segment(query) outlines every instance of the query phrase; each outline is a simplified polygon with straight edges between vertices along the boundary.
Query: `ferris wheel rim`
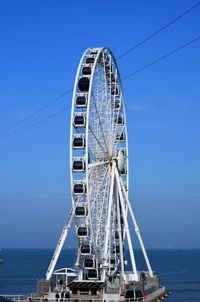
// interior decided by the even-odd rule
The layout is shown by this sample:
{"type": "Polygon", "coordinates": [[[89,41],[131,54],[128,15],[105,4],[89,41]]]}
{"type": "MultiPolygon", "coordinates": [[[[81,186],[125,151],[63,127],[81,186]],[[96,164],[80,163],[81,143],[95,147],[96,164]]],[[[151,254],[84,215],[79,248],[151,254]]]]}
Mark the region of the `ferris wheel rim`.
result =
{"type": "MultiPolygon", "coordinates": [[[[50,280],[69,231],[72,219],[75,219],[75,225],[77,227],[76,216],[87,217],[87,208],[85,205],[89,205],[87,187],[79,186],[75,191],[75,184],[73,174],[72,168],[73,148],[76,149],[77,145],[83,149],[81,154],[85,156],[85,145],[83,137],[78,136],[78,141],[74,134],[74,128],[79,133],[76,127],[75,114],[80,111],[75,111],[75,96],[79,94],[83,91],[87,91],[86,96],[89,89],[91,94],[92,83],[87,90],[82,90],[79,85],[79,89],[77,92],[78,81],[84,74],[82,67],[88,51],[89,54],[87,58],[92,54],[92,49],[100,57],[101,52],[107,51],[110,57],[107,61],[107,71],[105,57],[104,62],[96,60],[101,66],[103,63],[103,77],[107,80],[106,93],[106,98],[109,88],[110,98],[108,102],[112,114],[111,119],[111,130],[116,130],[120,125],[120,135],[125,131],[125,137],[111,135],[111,159],[105,161],[101,156],[93,158],[99,162],[89,163],[87,154],[87,173],[88,180],[87,185],[89,185],[89,179],[88,175],[93,168],[99,169],[97,175],[98,176],[104,172],[103,178],[96,179],[98,191],[94,191],[96,195],[95,202],[99,193],[102,193],[101,186],[105,183],[105,187],[103,193],[103,205],[100,211],[101,218],[105,214],[104,224],[106,221],[106,230],[103,229],[105,241],[101,254],[103,254],[103,261],[99,262],[98,255],[93,252],[90,242],[90,229],[83,224],[81,218],[77,231],[77,237],[80,237],[77,254],[77,261],[74,267],[78,268],[77,277],[78,283],[87,280],[92,281],[99,280],[105,284],[108,280],[107,276],[111,276],[119,277],[124,286],[127,281],[125,267],[125,258],[124,247],[126,238],[132,268],[131,272],[131,280],[136,282],[140,280],[136,265],[128,219],[128,214],[130,215],[136,235],[140,244],[150,277],[154,276],[136,220],[128,196],[128,179],[129,175],[128,171],[129,167],[128,150],[128,132],[126,118],[126,113],[120,74],[115,58],[109,48],[88,48],[81,58],[77,71],[73,94],[71,114],[70,145],[70,173],[72,204],[72,208],[67,219],[53,255],[46,274],[46,280],[50,280]],[[77,203],[78,197],[74,197],[75,193],[87,196],[87,204],[84,198],[82,207],[77,203]],[[123,165],[126,157],[126,173],[122,173],[123,165]],[[124,148],[117,146],[121,140],[124,144],[124,148]],[[105,204],[109,209],[109,211],[103,212],[105,204]],[[113,111],[118,110],[117,118],[113,111]],[[105,171],[100,168],[106,164],[105,171]],[[119,120],[119,111],[123,114],[119,120]],[[115,151],[112,147],[115,140],[115,151]],[[109,79],[106,72],[110,72],[109,79]],[[117,95],[117,104],[115,102],[117,95]],[[124,115],[124,124],[122,118],[124,115]],[[123,148],[126,153],[122,152],[123,148]],[[116,71],[118,77],[116,79],[116,71]],[[116,230],[118,235],[116,238],[116,230]],[[123,179],[123,174],[126,175],[123,179]],[[118,268],[121,273],[118,273],[118,268]],[[84,238],[87,237],[86,242],[84,238]]],[[[79,164],[74,160],[73,167],[79,167],[80,171],[85,172],[84,167],[84,161],[79,160],[79,164]],[[80,169],[80,162],[82,168],[80,169]]],[[[82,128],[86,123],[86,119],[82,116],[82,128]]],[[[85,105],[88,117],[90,106],[85,105]]],[[[94,63],[94,60],[85,60],[85,63],[94,63]]],[[[88,140],[89,136],[87,133],[87,152],[89,149],[88,140]]],[[[96,233],[96,243],[100,237],[98,233],[96,233]]],[[[97,227],[96,232],[102,232],[101,228],[97,227]]],[[[87,120],[87,130],[88,132],[89,117],[87,120]]],[[[95,182],[90,181],[90,185],[94,186],[95,182]]],[[[90,217],[91,226],[92,228],[92,217],[90,217]]],[[[103,97],[99,100],[103,103],[103,97]]],[[[78,107],[78,101],[76,101],[76,106],[78,107]]],[[[91,96],[90,95],[89,102],[90,105],[91,96]]],[[[80,132],[85,135],[85,131],[80,132]]],[[[101,224],[101,219],[97,222],[101,224]]],[[[95,69],[93,67],[93,76],[95,69]]],[[[98,68],[98,77],[100,72],[98,68]]]]}
{"type": "MultiPolygon", "coordinates": [[[[118,66],[113,54],[109,48],[105,47],[98,49],[98,53],[95,59],[94,65],[90,79],[90,84],[88,92],[88,98],[86,118],[86,123],[85,134],[86,138],[85,155],[86,155],[85,160],[86,165],[85,170],[85,182],[87,186],[87,194],[88,207],[91,224],[92,226],[92,222],[91,211],[90,206],[91,206],[88,193],[90,189],[89,186],[89,172],[90,167],[88,161],[88,157],[89,151],[88,153],[89,146],[88,141],[89,121],[90,113],[91,93],[93,84],[95,68],[96,68],[98,60],[103,52],[106,51],[108,52],[115,67],[117,73],[117,77],[119,82],[121,97],[123,104],[123,113],[125,122],[124,127],[125,134],[126,140],[125,146],[126,150],[127,172],[127,193],[128,191],[128,181],[129,175],[128,167],[129,169],[128,156],[128,135],[127,130],[126,113],[124,101],[123,89],[120,75],[118,66]]],[[[73,190],[74,179],[72,170],[73,154],[72,140],[73,134],[73,120],[75,112],[75,100],[77,92],[78,82],[80,78],[80,74],[83,63],[86,56],[89,51],[92,49],[88,47],[82,56],[77,70],[75,82],[73,94],[71,117],[70,141],[70,167],[71,189],[71,196],[73,205],[75,205],[73,190]]],[[[93,234],[92,236],[94,248],[96,246],[93,234]]],[[[105,162],[101,164],[109,164],[109,162],[105,162]]],[[[93,231],[93,229],[90,230],[93,231]]]]}

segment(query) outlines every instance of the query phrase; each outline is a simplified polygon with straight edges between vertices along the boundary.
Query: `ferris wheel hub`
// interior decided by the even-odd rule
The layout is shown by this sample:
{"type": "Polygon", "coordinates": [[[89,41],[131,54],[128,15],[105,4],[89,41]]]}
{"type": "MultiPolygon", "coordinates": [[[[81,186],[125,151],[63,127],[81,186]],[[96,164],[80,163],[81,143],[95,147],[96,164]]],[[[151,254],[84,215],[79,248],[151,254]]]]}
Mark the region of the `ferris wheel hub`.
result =
{"type": "Polygon", "coordinates": [[[124,170],[124,163],[125,161],[123,152],[120,150],[119,150],[117,158],[117,166],[120,173],[124,170]]]}

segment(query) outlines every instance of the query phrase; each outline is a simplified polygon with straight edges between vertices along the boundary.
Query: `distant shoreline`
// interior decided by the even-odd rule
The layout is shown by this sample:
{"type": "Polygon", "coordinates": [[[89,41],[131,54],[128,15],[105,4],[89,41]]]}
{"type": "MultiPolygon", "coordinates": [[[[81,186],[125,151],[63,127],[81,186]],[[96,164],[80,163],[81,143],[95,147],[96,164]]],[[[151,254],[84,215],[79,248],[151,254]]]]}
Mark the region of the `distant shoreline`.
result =
{"type": "MultiPolygon", "coordinates": [[[[200,248],[146,248],[147,250],[152,251],[184,251],[195,251],[195,250],[199,251],[200,249],[200,248]]],[[[1,253],[6,250],[52,250],[52,251],[56,248],[45,248],[35,247],[31,248],[27,247],[20,248],[22,247],[6,247],[1,250],[1,253]]],[[[76,250],[76,247],[72,247],[70,248],[63,248],[63,250],[76,250]]],[[[136,251],[140,251],[142,249],[138,248],[135,248],[136,251]]]]}

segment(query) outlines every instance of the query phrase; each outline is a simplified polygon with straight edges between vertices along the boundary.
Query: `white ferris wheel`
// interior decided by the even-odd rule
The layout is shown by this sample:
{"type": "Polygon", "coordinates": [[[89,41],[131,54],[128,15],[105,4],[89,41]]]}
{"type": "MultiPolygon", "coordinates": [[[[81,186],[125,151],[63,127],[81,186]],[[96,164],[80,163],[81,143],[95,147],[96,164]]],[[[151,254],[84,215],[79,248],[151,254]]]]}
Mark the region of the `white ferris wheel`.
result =
{"type": "Polygon", "coordinates": [[[135,231],[139,241],[150,277],[153,274],[134,214],[130,203],[128,191],[129,187],[128,142],[127,124],[126,117],[123,91],[119,71],[114,56],[108,48],[89,48],[84,53],[80,61],[75,82],[72,102],[70,144],[70,163],[72,208],[50,263],[46,276],[47,280],[51,279],[58,259],[71,225],[72,219],[74,219],[78,245],[77,250],[76,268],[79,281],[87,279],[104,281],[109,276],[113,276],[120,271],[122,281],[126,279],[125,242],[127,243],[131,264],[133,281],[138,281],[138,276],[131,235],[135,231]],[[129,226],[128,218],[129,214],[132,222],[129,226]]]}

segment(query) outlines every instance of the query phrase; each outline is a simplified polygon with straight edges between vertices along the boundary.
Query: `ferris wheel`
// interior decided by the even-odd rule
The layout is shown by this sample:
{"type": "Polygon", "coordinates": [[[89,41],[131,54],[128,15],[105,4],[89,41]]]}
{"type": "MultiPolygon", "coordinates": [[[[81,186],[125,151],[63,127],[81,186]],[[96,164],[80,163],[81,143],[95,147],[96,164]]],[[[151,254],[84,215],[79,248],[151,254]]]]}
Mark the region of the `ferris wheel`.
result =
{"type": "Polygon", "coordinates": [[[133,211],[129,199],[129,193],[128,134],[123,91],[119,72],[116,61],[111,51],[107,48],[89,48],[84,53],[80,61],[75,81],[72,103],[70,141],[70,163],[72,208],[49,266],[46,276],[47,280],[51,278],[66,238],[73,218],[75,222],[75,228],[77,239],[77,257],[75,266],[79,273],[79,280],[89,279],[94,280],[105,280],[106,277],[115,275],[117,271],[121,271],[122,276],[125,280],[125,256],[124,248],[126,240],[129,251],[133,275],[133,280],[138,281],[138,276],[131,236],[132,228],[136,232],[147,266],[150,275],[153,276],[153,274],[133,211]],[[128,215],[132,218],[133,228],[129,226],[128,215]]]}

